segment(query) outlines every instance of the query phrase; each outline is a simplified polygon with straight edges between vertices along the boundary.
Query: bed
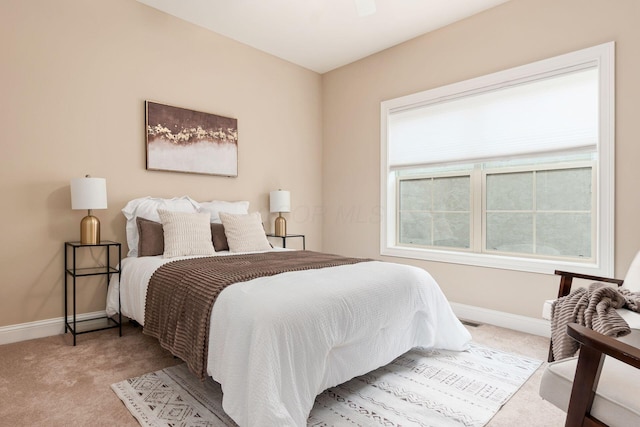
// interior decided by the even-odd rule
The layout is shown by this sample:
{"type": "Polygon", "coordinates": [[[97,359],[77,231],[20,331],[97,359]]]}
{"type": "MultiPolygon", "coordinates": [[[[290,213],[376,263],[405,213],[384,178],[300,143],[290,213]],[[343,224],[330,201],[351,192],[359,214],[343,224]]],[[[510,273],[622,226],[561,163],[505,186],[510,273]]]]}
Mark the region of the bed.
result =
{"type": "MultiPolygon", "coordinates": [[[[316,396],[324,390],[385,365],[415,346],[465,350],[470,340],[470,334],[458,320],[436,282],[426,271],[416,267],[370,260],[323,268],[313,268],[281,273],[239,282],[226,287],[220,292],[210,312],[206,358],[206,373],[222,385],[223,393],[223,409],[241,426],[304,426],[316,396]]],[[[107,314],[112,315],[118,311],[118,290],[122,314],[144,325],[148,286],[155,272],[177,260],[190,260],[197,257],[231,260],[239,257],[250,264],[252,257],[282,257],[290,251],[269,247],[254,251],[219,250],[207,255],[189,255],[167,258],[163,255],[145,256],[129,254],[122,262],[122,273],[119,290],[117,277],[113,277],[107,300],[107,314]]],[[[233,227],[226,222],[227,235],[233,236],[233,227]]],[[[234,219],[243,218],[248,214],[236,213],[234,219]]]]}

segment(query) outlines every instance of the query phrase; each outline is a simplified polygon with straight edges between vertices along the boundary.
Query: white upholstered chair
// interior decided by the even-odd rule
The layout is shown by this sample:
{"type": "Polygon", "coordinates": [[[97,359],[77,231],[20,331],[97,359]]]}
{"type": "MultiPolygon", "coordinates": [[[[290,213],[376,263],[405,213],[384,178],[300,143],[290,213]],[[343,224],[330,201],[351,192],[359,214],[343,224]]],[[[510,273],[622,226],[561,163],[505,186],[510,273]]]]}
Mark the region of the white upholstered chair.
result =
{"type": "MultiPolygon", "coordinates": [[[[580,343],[579,356],[553,362],[551,351],[549,357],[551,362],[546,368],[541,381],[539,394],[543,398],[568,413],[565,426],[640,426],[640,314],[626,309],[617,310],[629,324],[632,330],[631,334],[617,339],[605,336],[576,324],[568,325],[567,334],[580,343]]],[[[558,297],[566,295],[570,292],[573,278],[607,282],[622,285],[633,292],[640,292],[640,251],[631,264],[624,281],[563,272],[555,272],[562,277],[558,297]]]]}
{"type": "MultiPolygon", "coordinates": [[[[640,252],[638,252],[631,264],[624,279],[624,280],[587,275],[561,271],[556,271],[555,274],[561,276],[559,288],[557,297],[560,298],[569,294],[573,283],[573,279],[578,279],[587,280],[587,283],[596,281],[614,284],[620,286],[624,285],[625,288],[632,292],[640,292],[640,252]]],[[[618,314],[628,323],[631,329],[640,329],[640,313],[639,313],[622,308],[617,310],[618,314]]],[[[555,300],[548,300],[543,303],[542,317],[547,320],[551,320],[551,306],[555,300]]],[[[553,362],[553,357],[550,346],[549,357],[548,362],[553,362]]]]}

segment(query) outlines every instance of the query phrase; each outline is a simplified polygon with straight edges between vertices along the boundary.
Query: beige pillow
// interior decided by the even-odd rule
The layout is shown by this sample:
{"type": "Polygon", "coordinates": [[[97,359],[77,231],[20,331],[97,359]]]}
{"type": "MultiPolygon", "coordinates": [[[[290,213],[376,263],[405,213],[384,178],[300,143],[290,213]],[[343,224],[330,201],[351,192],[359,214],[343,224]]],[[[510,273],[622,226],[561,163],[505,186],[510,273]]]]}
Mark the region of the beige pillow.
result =
{"type": "Polygon", "coordinates": [[[169,211],[158,209],[158,213],[163,226],[164,242],[164,251],[163,256],[167,258],[192,255],[214,255],[215,251],[213,246],[210,223],[210,213],[189,213],[169,211]]]}
{"type": "Polygon", "coordinates": [[[241,252],[262,251],[272,249],[268,241],[262,223],[260,212],[255,212],[248,214],[232,214],[220,212],[219,215],[225,230],[230,252],[241,252]]]}

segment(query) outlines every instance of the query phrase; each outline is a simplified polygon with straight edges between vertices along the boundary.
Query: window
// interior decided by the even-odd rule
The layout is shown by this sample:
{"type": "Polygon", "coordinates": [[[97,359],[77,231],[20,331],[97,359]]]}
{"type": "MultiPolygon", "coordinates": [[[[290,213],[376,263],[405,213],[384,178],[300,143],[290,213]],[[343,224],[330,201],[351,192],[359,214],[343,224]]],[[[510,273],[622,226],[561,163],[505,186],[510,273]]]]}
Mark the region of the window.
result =
{"type": "Polygon", "coordinates": [[[383,102],[381,110],[382,181],[381,202],[385,215],[381,225],[381,254],[539,272],[551,272],[556,268],[568,268],[585,273],[612,276],[613,267],[613,42],[558,57],[475,79],[383,102]]]}

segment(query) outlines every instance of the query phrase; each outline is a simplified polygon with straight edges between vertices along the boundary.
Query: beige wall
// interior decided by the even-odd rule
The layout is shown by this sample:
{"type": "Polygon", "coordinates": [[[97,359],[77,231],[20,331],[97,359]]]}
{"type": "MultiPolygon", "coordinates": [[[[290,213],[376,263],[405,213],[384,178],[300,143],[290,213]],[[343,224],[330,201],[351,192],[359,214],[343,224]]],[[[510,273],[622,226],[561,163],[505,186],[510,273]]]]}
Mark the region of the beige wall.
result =
{"type": "MultiPolygon", "coordinates": [[[[3,201],[0,217],[0,327],[63,316],[63,241],[79,239],[78,225],[84,213],[70,210],[69,179],[88,173],[108,179],[109,209],[95,212],[101,220],[103,238],[124,241],[124,218],[119,211],[128,200],[146,195],[165,197],[188,194],[198,200],[250,200],[252,210],[260,210],[271,228],[274,217],[268,214],[268,191],[284,187],[292,191],[293,211],[289,216],[289,231],[307,234],[308,249],[379,258],[379,113],[380,101],[474,77],[608,41],[616,41],[616,272],[623,274],[639,246],[640,224],[637,220],[640,204],[635,188],[640,176],[635,163],[640,156],[638,111],[640,63],[639,1],[631,0],[516,0],[319,77],[318,75],[159,12],[132,0],[0,0],[0,128],[0,197],[3,201]],[[239,120],[239,178],[145,171],[144,99],[235,117],[239,120]]],[[[434,275],[451,301],[538,318],[542,300],[554,296],[557,280],[552,276],[393,258],[386,259],[422,266],[434,275]]],[[[89,312],[104,309],[103,287],[84,286],[79,312],[89,312]]]]}
{"type": "MultiPolygon", "coordinates": [[[[102,222],[102,238],[125,242],[125,222],[120,210],[128,200],[146,195],[168,197],[187,194],[198,200],[250,200],[252,210],[260,210],[269,230],[275,217],[268,213],[268,192],[278,188],[290,189],[294,211],[289,217],[289,231],[307,234],[308,249],[322,249],[321,219],[304,213],[321,204],[321,76],[152,9],[134,0],[0,0],[0,148],[0,237],[0,327],[63,316],[63,241],[79,239],[79,222],[86,212],[70,210],[69,179],[87,174],[107,179],[109,209],[95,212],[102,222]],[[239,178],[145,171],[144,105],[146,99],[237,118],[239,130],[239,178]]],[[[104,309],[104,287],[83,286],[79,312],[89,312],[104,309]]]]}
{"type": "MultiPolygon", "coordinates": [[[[616,41],[616,204],[615,269],[618,276],[623,276],[636,251],[640,248],[640,198],[637,193],[640,171],[637,166],[640,157],[638,103],[640,96],[640,26],[640,2],[633,0],[513,0],[493,9],[323,75],[323,197],[325,217],[323,230],[325,251],[379,258],[380,106],[381,101],[468,79],[609,41],[616,41]]],[[[386,260],[418,265],[431,272],[451,301],[538,318],[543,300],[554,297],[557,291],[557,280],[554,276],[442,263],[426,262],[396,258],[386,260]]]]}

